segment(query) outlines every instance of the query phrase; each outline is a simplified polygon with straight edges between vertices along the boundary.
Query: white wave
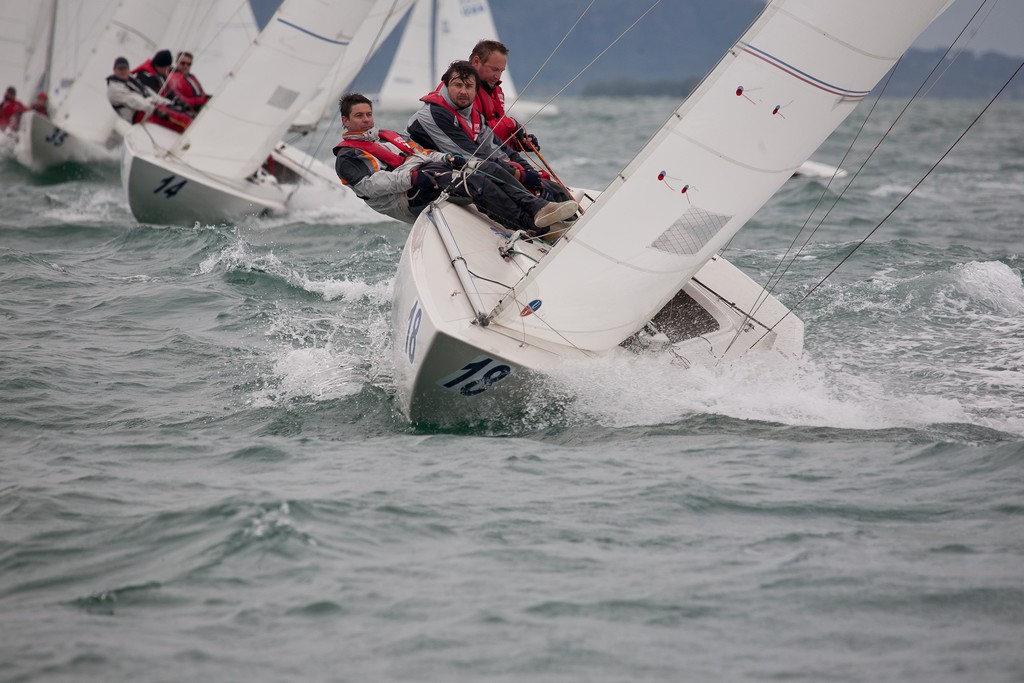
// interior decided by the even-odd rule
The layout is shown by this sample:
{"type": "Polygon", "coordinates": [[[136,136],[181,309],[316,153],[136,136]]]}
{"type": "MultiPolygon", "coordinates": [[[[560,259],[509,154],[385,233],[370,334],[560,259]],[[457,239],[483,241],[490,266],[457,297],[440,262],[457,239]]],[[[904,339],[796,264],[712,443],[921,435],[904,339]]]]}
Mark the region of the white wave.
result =
{"type": "Polygon", "coordinates": [[[378,303],[389,303],[392,296],[392,282],[382,282],[373,284],[355,280],[337,279],[315,280],[303,277],[301,287],[307,291],[314,293],[321,294],[326,301],[330,301],[340,298],[350,301],[366,299],[378,303]]]}
{"type": "Polygon", "coordinates": [[[337,349],[329,344],[321,347],[289,348],[275,352],[269,386],[255,393],[251,398],[251,403],[258,407],[273,405],[299,398],[307,398],[317,402],[344,398],[358,393],[367,382],[365,374],[359,370],[359,359],[346,351],[337,349]]]}
{"type": "Polygon", "coordinates": [[[971,300],[998,312],[1017,315],[1024,314],[1024,285],[1021,278],[1021,272],[1001,262],[970,262],[954,266],[952,270],[957,288],[971,300]]]}
{"type": "Polygon", "coordinates": [[[290,207],[288,213],[259,219],[259,226],[265,228],[279,227],[300,222],[336,225],[359,225],[393,220],[372,210],[352,192],[341,186],[339,181],[339,188],[332,188],[316,185],[303,185],[296,190],[289,203],[290,207]]]}
{"type": "Polygon", "coordinates": [[[612,427],[672,423],[693,414],[708,414],[802,426],[819,426],[850,429],[877,429],[920,426],[940,422],[971,422],[971,418],[956,399],[904,391],[868,377],[823,371],[809,358],[788,366],[746,361],[718,366],[682,368],[663,356],[619,356],[567,364],[552,375],[573,398],[573,409],[612,427]]]}
{"type": "Polygon", "coordinates": [[[80,193],[67,203],[60,202],[46,207],[39,214],[45,218],[56,222],[87,225],[96,224],[106,225],[114,221],[122,221],[130,219],[131,214],[124,199],[124,191],[119,186],[88,186],[88,190],[80,193]]]}

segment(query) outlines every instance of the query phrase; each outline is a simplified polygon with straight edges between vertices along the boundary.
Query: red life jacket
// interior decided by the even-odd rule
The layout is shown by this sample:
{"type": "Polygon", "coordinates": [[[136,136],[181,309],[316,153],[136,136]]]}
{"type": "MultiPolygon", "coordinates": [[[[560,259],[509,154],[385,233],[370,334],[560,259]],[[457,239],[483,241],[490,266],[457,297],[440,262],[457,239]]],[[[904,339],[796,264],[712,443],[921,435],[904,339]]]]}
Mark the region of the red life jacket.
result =
{"type": "Polygon", "coordinates": [[[168,89],[189,105],[194,108],[204,105],[207,101],[208,97],[197,78],[190,73],[186,74],[179,71],[173,71],[168,78],[168,89]]]}
{"type": "Polygon", "coordinates": [[[455,115],[456,120],[473,142],[476,143],[482,129],[482,124],[481,113],[474,106],[471,110],[472,122],[468,121],[461,113],[450,105],[439,92],[432,92],[420,99],[429,104],[436,104],[443,107],[455,115]]]}
{"type": "Polygon", "coordinates": [[[401,153],[397,154],[379,143],[370,141],[345,138],[333,148],[333,152],[336,157],[342,147],[349,147],[359,149],[369,154],[385,164],[388,170],[393,170],[402,164],[407,157],[417,152],[404,138],[395,131],[381,130],[377,133],[381,139],[397,147],[401,153]]]}
{"type": "Polygon", "coordinates": [[[513,137],[518,126],[516,120],[505,115],[505,102],[504,95],[499,82],[491,90],[482,85],[478,88],[474,104],[474,109],[480,111],[485,121],[499,139],[506,144],[513,137]]]}

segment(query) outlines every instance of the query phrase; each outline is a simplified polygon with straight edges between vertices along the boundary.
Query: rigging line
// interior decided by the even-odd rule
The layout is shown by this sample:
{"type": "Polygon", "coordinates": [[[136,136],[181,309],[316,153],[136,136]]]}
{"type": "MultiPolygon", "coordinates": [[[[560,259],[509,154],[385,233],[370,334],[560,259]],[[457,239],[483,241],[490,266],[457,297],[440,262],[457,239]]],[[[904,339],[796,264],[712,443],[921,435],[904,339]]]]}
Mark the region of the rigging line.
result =
{"type": "Polygon", "coordinates": [[[758,343],[789,315],[801,305],[861,247],[865,244],[868,240],[923,183],[947,156],[962,140],[1016,77],[1024,67],[1023,60],[1013,73],[945,152],[937,159],[923,176],[862,240],[855,245],[853,249],[837,263],[835,267],[827,274],[809,291],[763,335],[751,345],[750,349],[758,343]]]}
{"type": "MultiPolygon", "coordinates": [[[[660,4],[661,0],[655,0],[653,4],[628,26],[597,55],[542,105],[541,110],[558,98],[578,79],[642,20],[660,4]]],[[[537,76],[541,70],[573,32],[597,0],[591,0],[590,4],[584,10],[556,47],[524,88],[524,92],[537,76]]],[[[487,161],[501,148],[496,148],[483,159],[487,161]]],[[[481,141],[474,152],[474,157],[482,145],[481,141]]],[[[522,90],[513,104],[522,96],[522,90]]],[[[534,116],[526,121],[531,122],[534,116]]]]}
{"type": "MultiPolygon", "coordinates": [[[[863,170],[879,147],[892,131],[912,104],[920,98],[921,92],[943,62],[989,0],[983,1],[924,79],[921,84],[893,122],[874,146],[866,158],[862,161],[854,174],[810,233],[795,254],[786,262],[794,246],[823,201],[835,177],[830,178],[824,189],[771,276],[767,285],[752,308],[752,312],[756,313],[780,284],[782,280],[846,193],[863,170]]],[[[845,163],[885,91],[888,87],[898,66],[902,60],[902,56],[890,71],[882,88],[840,162],[840,167],[845,163]]],[[[945,68],[943,74],[963,52],[964,47],[945,68]]]]}
{"type": "MultiPolygon", "coordinates": [[[[655,0],[655,2],[635,20],[627,27],[596,56],[576,74],[559,90],[546,101],[543,106],[549,104],[559,97],[609,50],[615,45],[642,20],[660,4],[661,0],[655,0]]],[[[582,20],[582,16],[577,20],[577,24],[582,20]]],[[[570,30],[570,32],[575,29],[576,23],[570,30]]]]}
{"type": "MultiPolygon", "coordinates": [[[[821,224],[815,227],[804,243],[792,257],[788,265],[779,274],[779,270],[786,263],[786,259],[792,251],[797,241],[823,200],[836,175],[834,173],[819,196],[817,201],[776,266],[774,270],[748,310],[744,312],[744,321],[737,328],[722,357],[729,351],[742,334],[743,326],[756,315],[781,282],[786,273],[802,252],[821,224]]],[[[857,132],[839,163],[840,168],[848,157],[889,84],[900,61],[898,59],[896,65],[892,68],[881,90],[860,125],[857,132]]],[[[866,162],[863,162],[847,186],[855,179],[866,162]]]]}
{"type": "MultiPolygon", "coordinates": [[[[364,55],[358,69],[352,73],[357,74],[364,68],[375,52],[379,49],[384,28],[388,21],[394,13],[399,0],[392,0],[391,6],[380,24],[369,49],[364,55]]],[[[304,169],[308,174],[314,160],[318,157],[328,133],[334,126],[336,120],[340,119],[340,112],[335,105],[330,124],[324,130],[312,154],[311,153],[304,169]]],[[[298,183],[288,195],[288,201],[292,196],[298,189],[298,183]]]]}
{"type": "MultiPolygon", "coordinates": [[[[522,97],[539,75],[570,36],[575,30],[596,2],[596,0],[591,0],[590,4],[587,6],[553,49],[538,68],[530,79],[520,90],[515,99],[506,110],[511,110],[522,97]]],[[[554,98],[543,104],[539,111],[528,119],[525,123],[530,123],[554,98]]],[[[507,118],[503,115],[502,119],[507,118]]]]}

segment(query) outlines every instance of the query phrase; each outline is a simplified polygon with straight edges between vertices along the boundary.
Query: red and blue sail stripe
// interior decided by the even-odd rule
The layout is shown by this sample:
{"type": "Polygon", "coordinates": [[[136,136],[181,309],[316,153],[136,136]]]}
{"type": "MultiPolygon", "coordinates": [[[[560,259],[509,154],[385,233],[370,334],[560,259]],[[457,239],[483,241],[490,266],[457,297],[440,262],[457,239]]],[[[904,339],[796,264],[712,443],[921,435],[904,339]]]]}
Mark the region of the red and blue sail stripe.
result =
{"type": "Polygon", "coordinates": [[[842,97],[852,99],[861,99],[867,96],[871,91],[853,90],[834,85],[817,78],[803,71],[764,51],[744,42],[738,42],[737,47],[747,53],[781,70],[802,81],[827,92],[842,97]]]}

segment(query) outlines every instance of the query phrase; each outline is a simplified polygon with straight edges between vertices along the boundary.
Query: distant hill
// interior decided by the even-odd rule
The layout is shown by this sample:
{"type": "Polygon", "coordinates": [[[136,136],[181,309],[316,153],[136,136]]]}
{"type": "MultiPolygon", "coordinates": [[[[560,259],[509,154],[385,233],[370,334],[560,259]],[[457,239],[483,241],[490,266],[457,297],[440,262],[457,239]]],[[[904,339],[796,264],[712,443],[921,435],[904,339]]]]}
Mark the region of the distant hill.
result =
{"type": "MultiPolygon", "coordinates": [[[[663,0],[648,14],[640,18],[653,3],[646,0],[596,0],[584,16],[592,0],[489,0],[501,39],[510,47],[510,70],[520,91],[528,85],[529,99],[545,98],[563,89],[566,96],[622,94],[626,96],[657,94],[681,96],[688,92],[755,19],[764,6],[764,0],[663,0]]],[[[991,97],[1021,61],[993,53],[979,55],[964,53],[949,68],[931,89],[929,97],[974,98],[991,97]]],[[[911,95],[941,56],[941,51],[910,50],[902,60],[885,94],[903,97],[911,95]]],[[[400,26],[358,76],[352,89],[375,93],[379,89],[404,26],[400,26]]],[[[269,19],[278,0],[250,0],[262,20],[269,19]]],[[[1024,100],[1024,78],[1012,84],[1003,97],[1024,100]]]]}
{"type": "MultiPolygon", "coordinates": [[[[609,47],[653,2],[631,0],[598,0],[570,34],[566,37],[591,0],[491,0],[490,5],[501,38],[510,48],[510,69],[518,88],[523,89],[546,60],[551,58],[529,88],[532,99],[555,93],[572,81],[564,93],[579,96],[587,85],[625,79],[640,81],[678,81],[705,74],[765,6],[762,0],[665,0],[613,45],[609,47]],[[586,66],[600,55],[594,66],[586,66]],[[564,37],[562,46],[552,54],[564,37]]],[[[401,25],[357,78],[353,88],[372,92],[379,88],[397,45],[401,25]]]]}

